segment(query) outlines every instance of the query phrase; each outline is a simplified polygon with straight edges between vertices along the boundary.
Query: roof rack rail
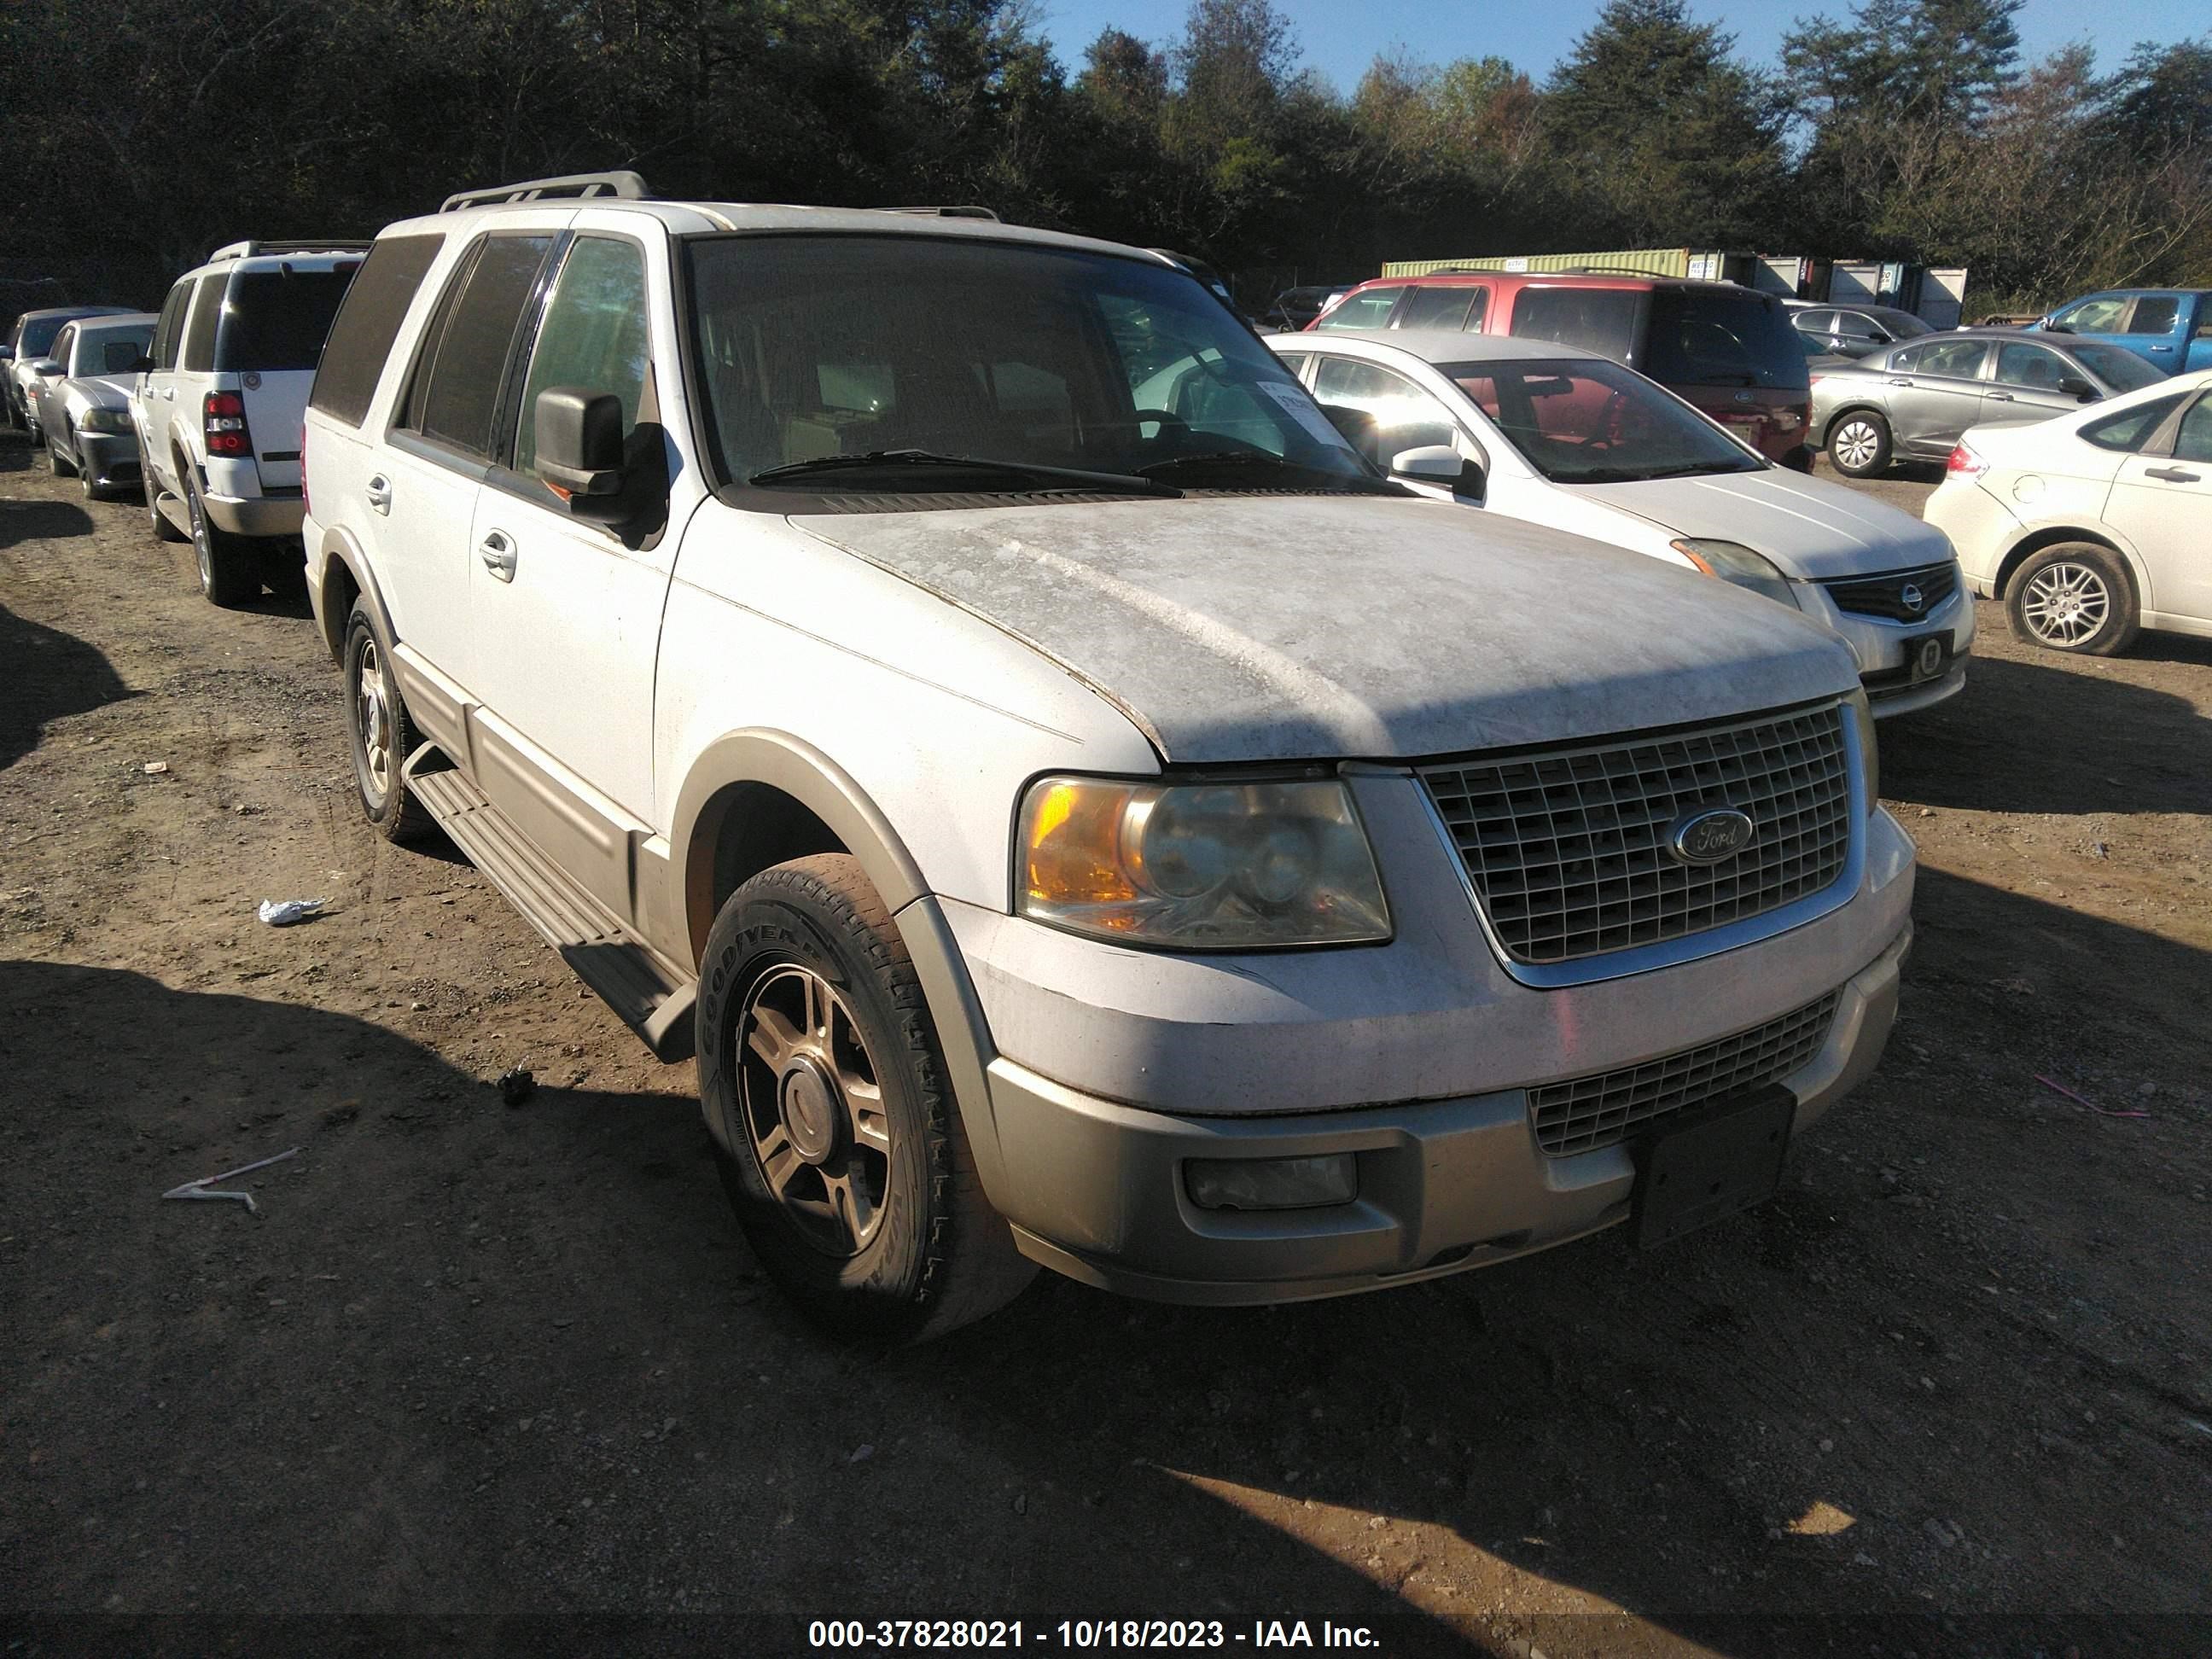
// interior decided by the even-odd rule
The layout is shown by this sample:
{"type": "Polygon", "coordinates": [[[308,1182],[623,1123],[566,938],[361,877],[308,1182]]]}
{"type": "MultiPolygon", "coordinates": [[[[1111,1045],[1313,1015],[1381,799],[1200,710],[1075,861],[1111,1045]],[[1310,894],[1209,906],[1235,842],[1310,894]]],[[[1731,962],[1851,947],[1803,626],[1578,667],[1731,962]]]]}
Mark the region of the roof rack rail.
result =
{"type": "Polygon", "coordinates": [[[210,254],[208,263],[264,255],[368,252],[374,245],[370,241],[325,239],[322,240],[242,240],[222,246],[210,254]]]}
{"type": "Polygon", "coordinates": [[[633,170],[568,175],[520,181],[456,193],[445,199],[439,211],[455,211],[483,205],[532,202],[542,199],[611,198],[635,200],[651,199],[651,191],[641,176],[633,170]]]}
{"type": "Polygon", "coordinates": [[[978,204],[955,204],[951,205],[924,205],[893,207],[879,210],[895,213],[987,221],[994,222],[1000,222],[999,214],[988,207],[978,204]]]}
{"type": "Polygon", "coordinates": [[[1525,273],[1530,275],[1594,275],[1629,276],[1656,280],[1687,280],[1673,276],[1670,273],[1625,266],[1586,264],[1564,268],[1556,271],[1525,273]]]}

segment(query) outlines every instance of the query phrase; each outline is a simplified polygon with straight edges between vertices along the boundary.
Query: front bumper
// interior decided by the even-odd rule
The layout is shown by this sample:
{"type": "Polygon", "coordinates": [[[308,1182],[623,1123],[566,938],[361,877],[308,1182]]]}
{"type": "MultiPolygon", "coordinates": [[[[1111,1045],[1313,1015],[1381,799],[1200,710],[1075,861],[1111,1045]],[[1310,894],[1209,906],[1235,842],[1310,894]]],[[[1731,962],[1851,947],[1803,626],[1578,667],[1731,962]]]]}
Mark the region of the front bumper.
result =
{"type": "Polygon", "coordinates": [[[118,486],[138,483],[142,477],[138,446],[134,434],[80,431],[77,435],[79,464],[95,487],[118,486]]]}
{"type": "MultiPolygon", "coordinates": [[[[1084,1095],[1001,1057],[988,1068],[990,1104],[1000,1153],[1021,1179],[1004,1209],[1024,1254],[1074,1279],[1116,1292],[1166,1301],[1231,1305],[1310,1299],[1373,1290],[1478,1267],[1563,1243],[1628,1218],[1637,1173],[1628,1145],[1555,1158],[1538,1148],[1524,1089],[1340,1112],[1264,1118],[1194,1118],[1144,1110],[1084,1095]],[[1328,1207],[1265,1212],[1200,1209],[1187,1196],[1182,1166],[1192,1158],[1302,1157],[1351,1153],[1358,1166],[1358,1197],[1328,1207]]],[[[1808,1127],[1876,1066],[1895,1017],[1900,968],[1911,939],[1910,925],[1844,985],[1826,1042],[1812,1060],[1783,1081],[1798,1102],[1792,1134],[1808,1127]]]]}
{"type": "Polygon", "coordinates": [[[201,498],[209,520],[219,529],[238,536],[276,538],[301,537],[306,508],[303,497],[296,492],[289,495],[244,498],[207,494],[201,498]]]}
{"type": "Polygon", "coordinates": [[[1923,619],[1905,624],[1839,610],[1817,584],[1798,584],[1801,609],[1841,635],[1852,650],[1874,714],[1879,719],[1916,711],[1948,699],[1963,689],[1977,623],[1969,577],[1962,586],[1923,619]],[[1915,679],[1907,653],[1910,646],[1934,633],[1948,637],[1948,666],[1943,673],[1932,678],[1915,679]]]}

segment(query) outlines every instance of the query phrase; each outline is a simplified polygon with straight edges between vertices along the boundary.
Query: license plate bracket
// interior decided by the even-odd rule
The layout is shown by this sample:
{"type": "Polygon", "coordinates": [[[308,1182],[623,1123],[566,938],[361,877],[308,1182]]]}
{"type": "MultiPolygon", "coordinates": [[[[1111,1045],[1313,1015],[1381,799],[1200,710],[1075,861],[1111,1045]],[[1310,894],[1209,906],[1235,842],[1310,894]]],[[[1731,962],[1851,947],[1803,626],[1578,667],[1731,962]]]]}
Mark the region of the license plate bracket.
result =
{"type": "Polygon", "coordinates": [[[1633,1198],[1632,1219],[1638,1248],[1653,1248],[1768,1200],[1778,1188],[1797,1103],[1787,1088],[1772,1085],[1654,1138],[1644,1151],[1633,1198]]]}
{"type": "Polygon", "coordinates": [[[1905,653],[1904,659],[1908,679],[1914,683],[1938,678],[1948,671],[1952,652],[1952,637],[1948,630],[1907,637],[1903,642],[1905,653]]]}

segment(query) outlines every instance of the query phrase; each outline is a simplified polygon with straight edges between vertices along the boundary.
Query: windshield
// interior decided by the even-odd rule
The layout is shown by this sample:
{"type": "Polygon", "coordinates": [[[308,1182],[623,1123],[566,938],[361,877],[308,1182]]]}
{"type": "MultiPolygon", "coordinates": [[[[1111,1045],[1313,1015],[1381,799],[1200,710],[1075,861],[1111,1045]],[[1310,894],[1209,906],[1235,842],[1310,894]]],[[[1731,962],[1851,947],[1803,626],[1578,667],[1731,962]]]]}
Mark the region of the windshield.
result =
{"type": "Polygon", "coordinates": [[[1528,463],[1548,480],[1565,483],[1595,483],[1760,470],[1765,466],[1711,421],[1632,371],[1613,363],[1583,358],[1459,363],[1438,367],[1478,405],[1528,463]]]}
{"type": "Polygon", "coordinates": [[[1280,485],[1370,490],[1383,487],[1281,363],[1188,274],[1148,262],[977,238],[810,235],[706,239],[689,246],[698,366],[726,477],[740,482],[782,468],[768,483],[836,491],[1036,488],[1009,475],[979,483],[979,473],[900,462],[900,451],[1126,477],[1173,467],[1177,487],[1280,485]]]}
{"type": "Polygon", "coordinates": [[[314,369],[339,305],[360,264],[356,261],[323,270],[264,270],[240,272],[232,279],[223,306],[213,367],[219,371],[275,371],[314,369]]]}
{"type": "Polygon", "coordinates": [[[72,319],[62,317],[28,320],[21,325],[22,337],[18,345],[18,356],[21,360],[28,361],[44,356],[61,330],[72,319]]]}
{"type": "Polygon", "coordinates": [[[1661,289],[1653,294],[1646,355],[1637,366],[1650,377],[1668,386],[1765,386],[1804,392],[1808,386],[1801,337],[1778,301],[1753,293],[1661,289]]]}
{"type": "Polygon", "coordinates": [[[2069,343],[2070,353],[2108,386],[2121,392],[2132,391],[2162,381],[2168,377],[2141,357],[2124,349],[2087,343],[2069,343]]]}

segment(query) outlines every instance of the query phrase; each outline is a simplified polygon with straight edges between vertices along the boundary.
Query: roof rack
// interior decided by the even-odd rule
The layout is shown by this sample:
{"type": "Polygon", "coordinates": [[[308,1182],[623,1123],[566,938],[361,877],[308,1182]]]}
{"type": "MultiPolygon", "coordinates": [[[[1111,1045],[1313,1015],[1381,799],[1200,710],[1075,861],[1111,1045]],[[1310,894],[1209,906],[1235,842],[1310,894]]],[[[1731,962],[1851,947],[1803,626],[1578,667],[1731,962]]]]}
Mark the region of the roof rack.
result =
{"type": "Polygon", "coordinates": [[[963,219],[971,219],[999,222],[1000,216],[993,210],[979,204],[957,204],[953,205],[927,205],[893,207],[879,210],[897,213],[963,219]]]}
{"type": "Polygon", "coordinates": [[[451,195],[442,204],[439,211],[455,211],[483,205],[532,202],[542,199],[610,198],[635,200],[652,199],[646,181],[635,171],[620,170],[603,173],[568,175],[510,183],[451,195]]]}
{"type": "Polygon", "coordinates": [[[1592,265],[1586,264],[1564,268],[1559,270],[1526,273],[1531,275],[1593,275],[1628,276],[1655,280],[1688,280],[1674,276],[1669,273],[1625,266],[1592,265]]]}
{"type": "Polygon", "coordinates": [[[267,255],[294,254],[351,253],[369,252],[374,244],[368,241],[327,240],[243,240],[220,246],[209,255],[209,262],[267,255]]]}

